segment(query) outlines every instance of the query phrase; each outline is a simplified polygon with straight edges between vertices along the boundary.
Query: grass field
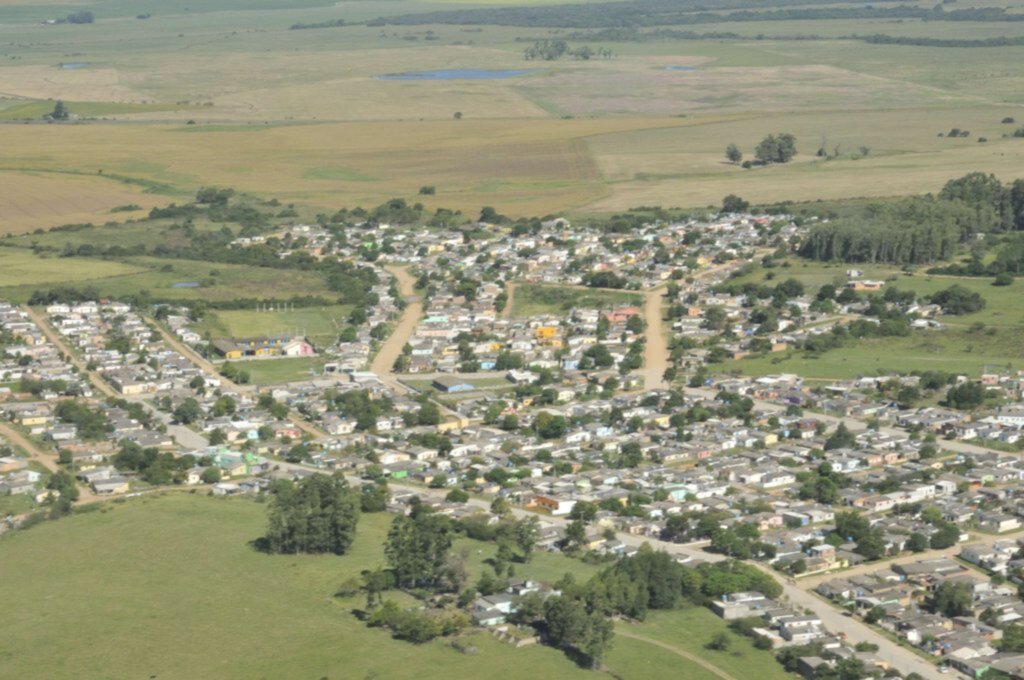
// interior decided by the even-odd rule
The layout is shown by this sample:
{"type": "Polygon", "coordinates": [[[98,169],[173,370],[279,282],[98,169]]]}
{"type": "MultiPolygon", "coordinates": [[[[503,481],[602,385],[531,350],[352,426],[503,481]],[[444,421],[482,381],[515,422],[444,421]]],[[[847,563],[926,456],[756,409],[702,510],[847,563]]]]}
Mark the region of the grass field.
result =
{"type": "Polygon", "coordinates": [[[511,315],[515,317],[529,317],[545,314],[562,315],[574,308],[591,308],[610,309],[618,305],[642,305],[642,298],[639,294],[623,291],[599,290],[590,290],[579,288],[569,288],[539,284],[517,284],[513,293],[511,315]]]}
{"type": "MultiPolygon", "coordinates": [[[[265,529],[265,506],[243,499],[229,500],[179,493],[103,505],[100,511],[79,515],[1,538],[0,567],[9,588],[3,657],[5,677],[217,678],[523,678],[594,678],[594,672],[581,670],[559,652],[542,646],[515,649],[485,634],[470,634],[480,652],[475,656],[462,655],[440,640],[418,646],[392,640],[383,630],[367,628],[350,613],[363,599],[342,600],[331,597],[341,582],[383,562],[381,541],[390,516],[364,515],[353,548],[347,556],[266,556],[246,545],[265,529]],[[74,561],[52,559],[56,550],[75,555],[74,561]],[[109,549],[112,540],[130,549],[109,549]]],[[[768,653],[751,650],[744,641],[735,640],[732,646],[740,655],[704,651],[701,645],[724,624],[702,610],[689,609],[653,616],[650,623],[629,628],[636,633],[670,642],[705,657],[740,678],[753,671],[769,680],[784,677],[768,653]]],[[[676,677],[686,661],[648,645],[619,637],[607,662],[610,672],[625,680],[676,677]],[[676,674],[667,673],[644,659],[662,659],[676,674]]],[[[520,575],[553,581],[569,570],[585,580],[595,569],[556,555],[539,555],[528,565],[519,565],[520,575]]],[[[495,546],[462,539],[454,550],[467,549],[470,572],[475,574],[495,546]]]]}
{"type": "Polygon", "coordinates": [[[20,303],[26,302],[34,291],[56,286],[71,285],[94,287],[101,296],[124,297],[146,292],[158,300],[188,300],[227,301],[243,297],[274,299],[311,295],[332,299],[337,295],[328,289],[323,278],[314,272],[290,271],[286,278],[276,269],[185,260],[172,260],[147,257],[134,257],[119,261],[84,258],[38,257],[26,249],[0,248],[0,298],[20,303]],[[199,287],[175,288],[180,283],[200,283],[199,287]]]}
{"type": "Polygon", "coordinates": [[[322,345],[329,343],[336,339],[340,329],[346,325],[346,320],[353,307],[349,305],[335,305],[323,307],[304,307],[289,311],[260,312],[254,309],[246,310],[227,310],[211,311],[195,329],[202,334],[209,333],[213,338],[248,337],[291,333],[289,334],[306,336],[316,344],[322,345]]]}
{"type": "Polygon", "coordinates": [[[26,250],[7,248],[1,248],[0,253],[0,291],[13,286],[34,287],[53,282],[60,282],[66,284],[76,284],[109,277],[121,277],[130,276],[143,272],[144,268],[122,263],[86,258],[39,257],[26,250]]]}
{"type": "Polygon", "coordinates": [[[320,357],[303,357],[301,358],[287,358],[234,362],[237,367],[250,373],[251,383],[258,385],[268,385],[307,380],[314,376],[314,372],[318,373],[326,361],[320,357]]]}
{"type": "Polygon", "coordinates": [[[728,369],[756,375],[790,372],[813,378],[827,379],[926,370],[941,370],[977,375],[987,369],[1024,368],[1024,349],[1018,340],[1024,328],[1024,317],[1019,304],[1024,287],[1021,281],[1002,287],[991,286],[992,278],[938,276],[921,273],[907,274],[897,267],[882,265],[850,265],[823,263],[791,258],[789,265],[768,270],[758,267],[736,282],[757,281],[770,284],[790,278],[799,280],[812,290],[826,283],[841,284],[847,282],[846,271],[851,268],[862,270],[864,278],[887,280],[886,286],[915,291],[919,296],[929,295],[955,284],[980,294],[987,302],[985,309],[971,314],[941,317],[942,329],[914,331],[909,337],[868,339],[818,355],[808,355],[801,352],[783,352],[729,364],[728,369]],[[771,281],[764,278],[770,271],[774,277],[771,281]]]}

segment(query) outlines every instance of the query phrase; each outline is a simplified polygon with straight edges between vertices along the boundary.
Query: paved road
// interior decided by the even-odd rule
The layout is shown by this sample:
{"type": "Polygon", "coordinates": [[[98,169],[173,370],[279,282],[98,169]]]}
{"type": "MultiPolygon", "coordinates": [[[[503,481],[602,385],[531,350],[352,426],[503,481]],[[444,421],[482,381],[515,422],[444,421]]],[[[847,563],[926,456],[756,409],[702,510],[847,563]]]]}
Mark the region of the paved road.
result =
{"type": "MultiPolygon", "coordinates": [[[[915,672],[925,678],[940,680],[949,676],[940,674],[936,666],[926,661],[913,652],[897,644],[878,632],[856,619],[845,616],[838,610],[818,597],[783,579],[779,579],[785,596],[790,604],[811,610],[821,619],[825,627],[831,632],[845,634],[847,642],[852,645],[862,642],[872,643],[878,646],[877,655],[905,674],[915,672]]],[[[778,578],[769,568],[762,565],[756,565],[764,571],[778,578]]]]}

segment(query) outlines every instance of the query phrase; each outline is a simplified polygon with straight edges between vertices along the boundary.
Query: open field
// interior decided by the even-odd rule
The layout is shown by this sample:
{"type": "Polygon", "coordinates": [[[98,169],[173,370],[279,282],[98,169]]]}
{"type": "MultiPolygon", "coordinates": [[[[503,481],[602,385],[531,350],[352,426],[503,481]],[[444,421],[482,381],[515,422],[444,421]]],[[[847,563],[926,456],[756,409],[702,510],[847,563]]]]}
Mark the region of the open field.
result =
{"type": "MultiPolygon", "coordinates": [[[[331,597],[341,582],[383,562],[381,540],[391,516],[364,515],[354,547],[347,556],[266,556],[246,545],[265,529],[266,506],[247,500],[226,500],[188,494],[169,494],[104,505],[101,510],[56,521],[1,538],[0,567],[7,581],[19,586],[10,590],[3,674],[13,677],[91,677],[230,678],[283,677],[480,678],[595,677],[592,672],[579,669],[560,652],[538,645],[517,650],[485,634],[469,634],[479,653],[475,656],[462,655],[440,640],[419,646],[392,640],[384,630],[366,628],[350,611],[362,605],[362,597],[345,600],[331,597]],[[51,559],[56,549],[76,555],[74,562],[51,559]],[[113,538],[131,550],[110,550],[113,538]],[[89,637],[75,634],[88,627],[89,637]]],[[[691,650],[734,675],[758,665],[758,674],[770,680],[785,677],[767,653],[754,651],[741,639],[732,644],[741,655],[703,651],[701,644],[724,624],[703,610],[688,609],[652,616],[650,624],[629,627],[632,632],[691,650]]],[[[645,643],[617,639],[607,662],[610,672],[627,680],[678,676],[681,660],[645,643]],[[649,675],[650,665],[633,666],[642,655],[673,663],[675,675],[649,675]]],[[[540,554],[528,565],[517,565],[518,575],[553,581],[569,570],[584,580],[596,569],[560,556],[540,554]]],[[[468,549],[467,562],[473,580],[495,546],[461,539],[454,550],[468,549]]]]}
{"type": "Polygon", "coordinates": [[[846,271],[854,267],[863,272],[863,278],[887,280],[886,285],[926,296],[955,284],[980,294],[988,303],[983,310],[970,314],[941,317],[942,329],[914,331],[910,336],[861,340],[854,344],[815,356],[797,352],[781,352],[729,364],[728,369],[756,375],[789,372],[813,378],[839,378],[913,371],[940,370],[978,375],[987,369],[1024,368],[1024,351],[1018,339],[1024,328],[1024,317],[1019,302],[1024,291],[1024,282],[1017,280],[1011,286],[994,287],[990,277],[955,277],[902,272],[900,268],[886,265],[853,265],[822,263],[790,257],[789,265],[768,270],[758,267],[735,282],[756,281],[771,284],[790,278],[799,280],[812,290],[826,283],[841,284],[847,282],[846,271]],[[775,277],[770,280],[764,278],[769,272],[775,277]]]}
{"type": "Polygon", "coordinates": [[[196,329],[202,334],[208,333],[215,339],[237,337],[249,337],[265,335],[290,334],[304,336],[312,340],[314,344],[326,344],[336,339],[340,329],[346,325],[346,320],[353,307],[349,305],[335,305],[324,307],[304,307],[286,311],[226,310],[210,311],[196,329]]]}
{"type": "Polygon", "coordinates": [[[337,295],[327,288],[323,278],[314,272],[291,271],[283,278],[277,269],[186,260],[133,257],[118,261],[81,258],[40,257],[25,249],[1,248],[0,253],[0,298],[24,304],[36,290],[63,286],[92,287],[102,296],[123,297],[146,293],[158,300],[183,300],[229,301],[243,296],[269,300],[311,295],[333,299],[337,295]],[[200,283],[199,287],[175,288],[180,283],[200,283]]]}
{"type": "Polygon", "coordinates": [[[609,309],[615,306],[626,305],[641,305],[643,300],[640,294],[632,292],[577,288],[567,288],[563,286],[552,286],[540,284],[517,284],[512,295],[512,303],[511,316],[525,318],[546,314],[563,315],[575,307],[609,309]]]}
{"type": "MultiPolygon", "coordinates": [[[[961,48],[871,44],[837,37],[873,34],[951,39],[1023,36],[1024,22],[842,20],[730,22],[689,26],[699,32],[729,31],[749,38],[723,40],[569,41],[613,50],[615,59],[524,61],[523,50],[532,40],[563,36],[551,28],[494,26],[367,26],[354,23],[412,12],[501,4],[549,4],[555,0],[359,0],[341,5],[323,0],[202,3],[107,0],[32,3],[8,0],[0,4],[0,56],[6,65],[0,95],[0,120],[42,115],[60,97],[79,115],[118,121],[60,125],[0,125],[5,185],[41,181],[27,171],[71,171],[91,177],[99,172],[156,184],[166,196],[123,199],[49,183],[56,201],[29,189],[13,189],[0,208],[28,213],[16,223],[0,218],[0,230],[23,229],[89,219],[117,204],[162,202],[187,196],[203,185],[227,186],[321,210],[377,204],[394,196],[413,197],[423,184],[438,187],[424,202],[474,213],[485,204],[517,217],[559,212],[602,213],[643,205],[698,207],[717,204],[729,192],[757,202],[896,195],[937,190],[947,179],[977,168],[1011,179],[1024,167],[1024,140],[1001,138],[1012,129],[998,123],[1006,114],[1024,118],[1024,47],[961,48]],[[722,160],[724,145],[735,141],[749,157],[761,136],[784,130],[796,134],[800,153],[794,163],[747,172],[722,160]],[[529,70],[520,77],[497,80],[380,81],[381,73],[466,68],[529,70]],[[44,26],[41,21],[83,7],[96,12],[96,24],[44,26]],[[353,26],[289,31],[289,25],[341,19],[353,26]],[[816,161],[812,155],[821,142],[843,151],[838,161],[816,161]],[[952,127],[971,130],[970,138],[951,140],[935,135],[952,127]],[[668,71],[666,66],[690,66],[693,71],[668,71]],[[151,10],[151,20],[133,17],[151,10]]],[[[113,183],[110,191],[136,191],[113,183]]]]}
{"type": "MultiPolygon", "coordinates": [[[[146,208],[166,203],[165,199],[145,193],[141,188],[101,177],[66,174],[12,171],[0,168],[0,235],[24,233],[61,224],[92,222],[101,223],[111,219],[110,212],[112,208],[131,204],[146,208]]],[[[142,214],[136,212],[117,213],[118,220],[142,214]]]]}
{"type": "Polygon", "coordinates": [[[121,263],[87,258],[75,258],[39,257],[28,251],[19,249],[4,248],[0,250],[0,289],[16,286],[31,287],[56,282],[67,284],[78,284],[100,280],[107,277],[123,277],[145,272],[144,268],[121,263]]]}
{"type": "Polygon", "coordinates": [[[965,330],[917,331],[904,338],[883,338],[860,340],[853,344],[817,355],[808,355],[798,352],[781,352],[761,358],[751,358],[726,364],[723,368],[751,375],[794,373],[810,378],[840,379],[866,375],[890,375],[914,371],[937,370],[965,374],[976,377],[986,370],[1024,369],[1024,353],[1019,342],[1020,330],[992,329],[973,333],[965,330]]]}
{"type": "Polygon", "coordinates": [[[326,360],[319,357],[303,357],[299,358],[281,358],[231,362],[240,369],[249,372],[251,382],[256,385],[272,385],[311,379],[315,372],[319,373],[326,360]]]}

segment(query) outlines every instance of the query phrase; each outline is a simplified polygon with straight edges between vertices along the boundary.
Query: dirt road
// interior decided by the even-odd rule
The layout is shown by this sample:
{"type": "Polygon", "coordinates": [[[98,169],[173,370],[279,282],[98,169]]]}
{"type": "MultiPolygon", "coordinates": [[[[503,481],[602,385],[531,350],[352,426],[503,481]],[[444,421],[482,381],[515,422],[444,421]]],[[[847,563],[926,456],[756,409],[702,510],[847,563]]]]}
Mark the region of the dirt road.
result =
{"type": "Polygon", "coordinates": [[[663,310],[664,291],[663,287],[659,286],[645,292],[644,316],[646,323],[644,355],[644,386],[646,390],[660,389],[667,386],[663,376],[669,365],[669,351],[664,327],[663,310]]]}
{"type": "Polygon", "coordinates": [[[398,381],[393,372],[394,365],[423,315],[423,303],[414,295],[415,279],[408,271],[407,267],[390,266],[385,269],[395,276],[398,282],[400,294],[409,302],[403,311],[393,332],[383,344],[371,364],[370,370],[379,376],[383,382],[391,388],[401,393],[408,392],[407,388],[398,381]]]}
{"type": "Polygon", "coordinates": [[[85,364],[65,342],[63,338],[51,328],[45,316],[24,305],[23,309],[51,343],[73,363],[91,382],[104,396],[116,398],[119,396],[112,387],[105,382],[97,372],[88,370],[85,364]]]}
{"type": "MultiPolygon", "coordinates": [[[[55,453],[46,451],[40,448],[16,429],[7,423],[0,421],[0,436],[27,453],[30,459],[37,462],[52,472],[58,472],[60,469],[57,463],[57,457],[55,453]]],[[[99,499],[87,486],[79,484],[79,504],[94,502],[99,499]]]]}

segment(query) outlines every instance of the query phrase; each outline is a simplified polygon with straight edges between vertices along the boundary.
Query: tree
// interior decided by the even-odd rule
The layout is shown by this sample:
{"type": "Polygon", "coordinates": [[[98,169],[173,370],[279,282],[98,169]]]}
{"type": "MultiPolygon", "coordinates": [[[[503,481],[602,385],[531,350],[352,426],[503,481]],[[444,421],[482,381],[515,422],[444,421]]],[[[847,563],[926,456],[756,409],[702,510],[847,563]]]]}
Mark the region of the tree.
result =
{"type": "Polygon", "coordinates": [[[972,611],[973,597],[970,586],[965,583],[959,583],[948,581],[941,584],[933,596],[931,603],[932,610],[949,618],[968,615],[972,611]]]}
{"type": "Polygon", "coordinates": [[[453,530],[450,518],[430,512],[420,511],[408,516],[398,516],[393,521],[385,543],[385,558],[395,574],[398,585],[404,587],[427,587],[439,585],[453,539],[453,530]]]}
{"type": "Polygon", "coordinates": [[[790,161],[797,153],[795,145],[797,139],[790,133],[780,133],[776,135],[769,134],[759,143],[755,150],[755,158],[762,163],[785,163],[790,161]]]}
{"type": "Polygon", "coordinates": [[[359,516],[360,502],[357,493],[351,489],[343,476],[328,477],[322,474],[314,474],[296,483],[280,483],[275,486],[270,512],[266,542],[269,552],[283,554],[310,553],[325,553],[344,554],[354,539],[359,516]]]}
{"type": "Polygon", "coordinates": [[[67,120],[70,114],[63,100],[57,100],[53,109],[49,116],[50,119],[55,120],[67,120]]]}
{"type": "Polygon", "coordinates": [[[955,525],[950,523],[946,523],[931,537],[930,546],[933,549],[943,549],[951,547],[957,543],[960,539],[960,529],[955,525]]]}
{"type": "Polygon", "coordinates": [[[725,155],[729,162],[737,164],[742,161],[743,155],[738,146],[734,143],[730,143],[726,148],[725,155]]]}
{"type": "Polygon", "coordinates": [[[175,421],[181,424],[188,425],[198,420],[202,415],[202,411],[198,401],[190,397],[186,399],[175,408],[172,415],[175,421]]]}
{"type": "Polygon", "coordinates": [[[513,533],[516,546],[522,554],[523,561],[530,561],[533,550],[540,537],[540,529],[539,520],[534,515],[516,522],[513,533]]]}
{"type": "Polygon", "coordinates": [[[954,408],[964,410],[970,410],[981,406],[987,395],[987,389],[978,382],[968,381],[959,385],[951,387],[947,391],[944,405],[954,408]]]}
{"type": "Polygon", "coordinates": [[[712,637],[710,641],[705,644],[705,648],[717,651],[726,651],[731,643],[731,637],[724,631],[720,631],[712,637]]]}
{"type": "Polygon", "coordinates": [[[214,484],[220,482],[222,477],[222,473],[220,467],[207,467],[202,473],[200,478],[203,484],[214,484]]]}
{"type": "Polygon", "coordinates": [[[446,495],[445,500],[452,503],[464,503],[468,501],[470,497],[468,493],[461,489],[456,488],[449,491],[446,495]]]}
{"type": "Polygon", "coordinates": [[[722,208],[722,212],[729,213],[741,213],[746,211],[749,207],[749,203],[738,196],[734,194],[729,194],[723,199],[722,208]]]}
{"type": "Polygon", "coordinates": [[[981,310],[986,306],[986,302],[979,293],[970,291],[957,283],[948,288],[934,293],[930,298],[932,303],[940,306],[945,314],[952,315],[968,314],[981,310]]]}
{"type": "Polygon", "coordinates": [[[856,445],[856,436],[846,427],[845,422],[841,422],[832,435],[828,437],[823,447],[825,451],[841,448],[850,448],[856,445]]]}
{"type": "Polygon", "coordinates": [[[927,537],[920,533],[915,532],[910,535],[907,545],[908,548],[914,552],[925,552],[929,547],[929,542],[927,537]]]}

